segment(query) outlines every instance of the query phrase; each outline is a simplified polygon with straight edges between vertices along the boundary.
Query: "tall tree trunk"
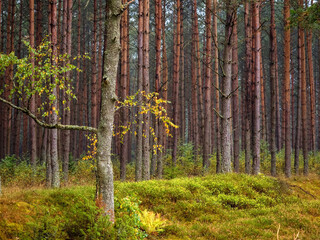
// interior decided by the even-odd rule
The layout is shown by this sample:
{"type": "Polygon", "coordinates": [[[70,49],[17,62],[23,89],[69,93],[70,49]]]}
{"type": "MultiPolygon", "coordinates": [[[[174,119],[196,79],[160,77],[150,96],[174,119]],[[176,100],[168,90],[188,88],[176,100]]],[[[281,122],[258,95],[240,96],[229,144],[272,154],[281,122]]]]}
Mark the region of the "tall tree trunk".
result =
{"type": "Polygon", "coordinates": [[[180,130],[181,144],[185,143],[186,123],[185,110],[186,106],[185,97],[185,86],[186,88],[185,79],[185,59],[184,42],[183,23],[184,16],[183,15],[183,7],[181,7],[180,14],[181,23],[180,26],[180,33],[181,37],[180,42],[180,49],[181,55],[180,60],[181,64],[180,71],[180,86],[181,92],[180,90],[181,95],[180,106],[181,111],[180,115],[180,119],[181,125],[180,130]]]}
{"type": "Polygon", "coordinates": [[[197,88],[198,84],[197,83],[197,64],[196,53],[195,53],[197,45],[196,40],[196,29],[195,25],[196,11],[197,11],[194,5],[193,5],[192,26],[193,33],[192,34],[192,49],[193,49],[191,57],[191,62],[192,86],[192,115],[193,141],[195,150],[197,151],[199,147],[199,132],[198,125],[199,127],[198,120],[199,119],[198,112],[198,93],[197,88]]]}
{"type": "Polygon", "coordinates": [[[310,87],[310,104],[311,124],[310,129],[311,133],[310,137],[311,139],[311,148],[314,153],[315,153],[316,149],[316,143],[315,124],[315,92],[314,73],[313,66],[312,47],[312,30],[308,30],[307,33],[307,48],[308,64],[308,68],[310,87]]]}
{"type": "MultiPolygon", "coordinates": [[[[267,140],[267,131],[266,114],[266,109],[265,92],[265,88],[263,72],[263,66],[262,59],[263,61],[262,55],[262,51],[260,51],[260,60],[261,58],[260,65],[260,79],[261,105],[261,139],[265,141],[267,140]]],[[[261,7],[260,8],[261,10],[261,7]]]]}
{"type": "MultiPolygon", "coordinates": [[[[58,158],[58,133],[57,129],[52,129],[51,132],[51,154],[52,176],[52,187],[56,188],[60,187],[59,165],[58,158]]],[[[56,65],[57,51],[57,0],[53,0],[50,2],[51,14],[51,35],[52,55],[52,59],[51,63],[54,67],[56,65]]],[[[51,123],[55,125],[58,121],[58,117],[55,111],[52,112],[52,116],[51,123]]],[[[58,103],[56,99],[54,102],[53,100],[52,108],[58,109],[58,103]]],[[[53,95],[57,96],[57,89],[56,86],[53,90],[53,95]]],[[[53,79],[50,81],[54,81],[54,77],[53,79]]]]}
{"type": "Polygon", "coordinates": [[[239,85],[238,80],[238,45],[237,24],[237,14],[235,17],[232,36],[232,48],[233,46],[232,53],[232,93],[233,91],[232,100],[232,108],[233,112],[232,116],[233,122],[233,143],[234,147],[233,156],[234,171],[239,173],[240,167],[239,161],[240,147],[240,136],[239,115],[239,93],[238,89],[239,85]]]}
{"type": "MultiPolygon", "coordinates": [[[[306,71],[305,50],[305,35],[304,30],[300,25],[299,30],[299,35],[301,39],[301,46],[300,44],[301,52],[301,105],[302,127],[302,144],[303,148],[304,168],[304,175],[308,175],[309,171],[308,154],[308,135],[307,126],[308,122],[307,115],[307,104],[306,83],[306,71]]],[[[300,6],[303,7],[303,2],[304,1],[300,0],[300,6]]]]}
{"type": "MultiPolygon", "coordinates": [[[[36,142],[37,136],[37,131],[36,124],[31,118],[30,120],[31,141],[31,164],[34,168],[36,164],[37,152],[37,140],[36,142]]],[[[30,47],[33,48],[35,47],[34,26],[34,0],[29,0],[30,16],[30,26],[29,30],[30,34],[30,47]]],[[[32,95],[30,108],[31,112],[35,113],[36,103],[36,97],[32,95]]],[[[35,61],[33,52],[30,53],[32,69],[34,69],[35,61]]],[[[30,81],[32,82],[32,86],[34,86],[34,82],[35,80],[33,76],[30,81]]]]}
{"type": "Polygon", "coordinates": [[[271,162],[271,175],[274,176],[276,175],[276,99],[272,96],[275,96],[276,92],[276,55],[275,48],[276,36],[275,21],[275,17],[274,0],[270,0],[271,12],[270,38],[270,83],[271,89],[270,87],[271,93],[271,119],[270,140],[271,162]]]}
{"type": "MultiPolygon", "coordinates": [[[[8,5],[7,25],[6,46],[6,53],[9,54],[14,50],[13,47],[14,22],[15,4],[15,0],[9,0],[8,5]]],[[[4,153],[9,155],[10,153],[11,132],[12,118],[12,109],[8,106],[4,106],[4,116],[3,120],[4,132],[4,145],[3,143],[4,149],[4,153]]],[[[4,90],[4,95],[5,99],[8,99],[10,94],[10,90],[12,87],[13,69],[12,65],[6,69],[5,74],[5,78],[4,80],[6,87],[4,90]]]]}
{"type": "Polygon", "coordinates": [[[255,37],[255,65],[254,67],[255,71],[254,88],[253,111],[253,134],[252,138],[253,142],[253,147],[252,151],[253,157],[253,174],[258,174],[260,171],[260,118],[261,120],[260,111],[261,92],[260,87],[260,76],[261,78],[260,70],[261,64],[260,66],[261,56],[260,52],[261,50],[261,40],[260,23],[260,19],[259,8],[261,3],[258,1],[254,3],[253,10],[253,25],[255,37]]]}
{"type": "MultiPolygon", "coordinates": [[[[156,63],[155,84],[155,91],[160,94],[160,88],[161,66],[161,42],[162,20],[162,13],[161,0],[156,0],[155,5],[155,20],[156,40],[155,38],[156,44],[156,63]]],[[[161,145],[162,137],[163,137],[160,124],[158,120],[156,119],[155,123],[156,141],[156,145],[161,145]]],[[[162,171],[161,153],[156,148],[157,154],[157,155],[155,159],[156,162],[154,162],[152,169],[156,169],[156,164],[158,168],[160,168],[157,172],[162,171]]],[[[157,176],[159,177],[158,173],[157,176]]],[[[153,174],[155,173],[154,171],[153,174]]]]}
{"type": "MultiPolygon", "coordinates": [[[[179,124],[180,123],[179,118],[179,86],[180,64],[180,47],[181,41],[180,43],[181,35],[180,33],[181,29],[181,9],[180,0],[177,0],[176,3],[177,12],[176,33],[176,41],[174,42],[176,51],[173,52],[175,52],[174,56],[173,85],[173,100],[172,104],[173,108],[173,120],[175,124],[179,124]]],[[[179,135],[179,129],[175,128],[174,130],[173,128],[173,144],[172,159],[174,167],[176,165],[177,155],[177,151],[179,135]]]]}
{"type": "MultiPolygon", "coordinates": [[[[279,88],[278,70],[278,59],[277,54],[276,56],[276,77],[276,97],[275,95],[276,101],[276,136],[277,150],[280,151],[281,147],[281,125],[280,108],[280,102],[279,97],[280,99],[279,88]]],[[[276,45],[275,46],[275,51],[276,53],[278,52],[277,47],[277,41],[275,41],[276,45]]]]}
{"type": "Polygon", "coordinates": [[[109,7],[108,17],[106,23],[106,27],[108,30],[107,39],[107,47],[105,50],[104,75],[102,85],[101,113],[97,137],[98,142],[97,149],[97,174],[98,184],[97,195],[102,201],[104,208],[105,214],[109,215],[112,222],[114,222],[114,199],[113,176],[113,171],[111,159],[111,148],[113,127],[114,115],[114,110],[116,99],[115,90],[118,62],[119,62],[120,40],[120,27],[121,11],[124,10],[120,0],[108,0],[107,3],[109,7]]]}
{"type": "MultiPolygon", "coordinates": [[[[213,0],[213,14],[214,12],[213,19],[213,40],[215,48],[214,55],[214,77],[213,79],[215,87],[215,108],[216,112],[220,113],[220,94],[218,88],[219,90],[219,58],[218,37],[218,30],[217,26],[218,20],[217,16],[218,12],[217,5],[217,0],[213,0]]],[[[221,141],[220,128],[220,117],[216,113],[215,122],[216,146],[215,148],[216,150],[216,157],[217,161],[216,166],[216,171],[217,173],[221,172],[221,162],[220,157],[221,149],[220,145],[221,141]]]]}
{"type": "MultiPolygon", "coordinates": [[[[120,89],[120,98],[121,100],[125,100],[127,96],[127,88],[128,88],[127,84],[128,82],[127,77],[128,69],[127,71],[128,63],[127,64],[128,56],[127,58],[128,51],[127,36],[127,32],[128,24],[127,19],[128,11],[126,11],[122,14],[121,27],[121,73],[120,80],[121,84],[120,89]]],[[[120,178],[121,180],[125,180],[126,176],[126,166],[128,155],[128,137],[129,133],[128,133],[123,136],[123,140],[120,146],[121,147],[120,154],[120,178]]],[[[129,115],[128,113],[128,109],[124,108],[122,108],[120,114],[121,119],[120,121],[120,125],[125,126],[129,125],[128,124],[128,119],[129,115]]],[[[122,0],[123,4],[126,4],[127,0],[122,0]]]]}
{"type": "Polygon", "coordinates": [[[285,117],[285,173],[286,177],[290,177],[291,175],[291,125],[290,117],[291,113],[290,100],[290,24],[289,20],[290,14],[290,0],[285,0],[284,5],[284,19],[285,23],[284,30],[284,87],[284,91],[285,107],[284,111],[285,117]]]}
{"type": "Polygon", "coordinates": [[[248,175],[250,172],[251,146],[251,133],[250,128],[251,130],[252,108],[251,99],[252,91],[251,93],[252,77],[252,73],[251,75],[252,67],[251,61],[252,55],[252,41],[251,43],[252,36],[252,32],[250,12],[250,5],[249,1],[245,0],[245,27],[246,55],[245,75],[246,83],[246,105],[245,136],[245,171],[248,175]]]}
{"type": "Polygon", "coordinates": [[[91,89],[91,126],[96,127],[97,125],[97,114],[98,110],[97,101],[97,68],[96,64],[97,46],[97,0],[94,0],[94,7],[93,18],[94,16],[93,24],[93,28],[92,57],[92,70],[91,89]]]}
{"type": "MultiPolygon", "coordinates": [[[[168,66],[166,48],[165,27],[165,23],[166,17],[165,19],[166,5],[166,1],[164,0],[163,2],[162,23],[162,62],[163,68],[162,73],[162,87],[163,85],[162,92],[162,99],[167,100],[168,77],[168,66]]],[[[157,167],[157,176],[158,178],[162,178],[163,164],[163,154],[161,151],[161,156],[159,156],[157,167]]],[[[166,133],[165,133],[163,124],[161,124],[161,129],[160,133],[162,137],[162,139],[161,143],[163,147],[163,152],[167,151],[166,150],[167,142],[167,138],[166,133]]],[[[165,104],[163,108],[167,110],[167,104],[165,104]]],[[[161,8],[158,10],[161,11],[161,8]]]]}
{"type": "MultiPolygon", "coordinates": [[[[143,90],[143,36],[143,21],[144,17],[143,12],[143,0],[139,0],[139,11],[138,32],[138,90],[141,91],[143,90]]],[[[136,182],[142,180],[142,172],[143,144],[142,146],[143,138],[143,116],[140,114],[138,114],[137,138],[136,157],[135,178],[136,182]]],[[[141,102],[142,101],[142,97],[140,93],[139,93],[138,97],[138,101],[141,102]]]]}
{"type": "MultiPolygon", "coordinates": [[[[143,3],[144,24],[143,27],[144,32],[143,39],[143,77],[143,88],[146,94],[150,93],[149,68],[149,31],[150,33],[149,25],[150,11],[149,0],[145,0],[143,3]]],[[[149,137],[150,115],[151,114],[148,113],[144,114],[143,123],[144,121],[143,129],[143,133],[145,136],[142,141],[143,149],[143,159],[142,157],[143,164],[142,173],[142,177],[145,181],[150,179],[150,148],[149,137]]]]}
{"type": "Polygon", "coordinates": [[[294,166],[295,174],[299,174],[299,156],[300,149],[301,129],[301,86],[302,74],[301,67],[302,69],[301,54],[302,54],[301,49],[301,35],[299,29],[298,32],[298,79],[297,94],[297,98],[296,123],[296,128],[295,143],[295,147],[294,166]]]}
{"type": "Polygon", "coordinates": [[[222,172],[231,172],[232,170],[231,166],[232,134],[231,104],[232,84],[232,49],[233,51],[232,43],[232,39],[233,29],[235,18],[235,14],[236,10],[232,8],[234,3],[228,0],[226,3],[226,9],[225,32],[224,52],[223,57],[223,70],[222,93],[222,108],[221,131],[221,144],[222,168],[222,172]]]}
{"type": "Polygon", "coordinates": [[[207,0],[206,3],[206,17],[205,21],[206,29],[206,45],[205,50],[206,54],[205,61],[205,71],[204,100],[204,106],[205,112],[204,117],[205,115],[204,124],[204,138],[203,163],[203,167],[206,169],[210,168],[209,167],[210,142],[211,138],[210,136],[211,120],[210,121],[211,114],[211,108],[210,110],[211,105],[210,100],[211,100],[210,96],[211,78],[211,63],[212,59],[211,55],[212,53],[211,48],[212,44],[211,39],[211,30],[212,24],[211,26],[211,21],[212,15],[211,17],[212,7],[212,0],[207,0]]]}
{"type": "MultiPolygon", "coordinates": [[[[63,173],[64,181],[67,182],[68,180],[69,165],[70,143],[70,131],[66,129],[63,133],[63,143],[64,141],[63,148],[63,173]]],[[[72,38],[72,9],[73,1],[71,0],[67,0],[67,18],[66,25],[67,23],[66,30],[66,53],[70,56],[71,56],[72,38]]],[[[66,104],[67,110],[64,111],[65,124],[69,126],[71,119],[70,111],[71,103],[69,99],[69,96],[65,95],[66,99],[66,104]]],[[[67,81],[70,81],[70,77],[71,77],[70,71],[66,72],[66,77],[67,81]]],[[[70,60],[68,60],[67,64],[70,64],[70,60]]]]}

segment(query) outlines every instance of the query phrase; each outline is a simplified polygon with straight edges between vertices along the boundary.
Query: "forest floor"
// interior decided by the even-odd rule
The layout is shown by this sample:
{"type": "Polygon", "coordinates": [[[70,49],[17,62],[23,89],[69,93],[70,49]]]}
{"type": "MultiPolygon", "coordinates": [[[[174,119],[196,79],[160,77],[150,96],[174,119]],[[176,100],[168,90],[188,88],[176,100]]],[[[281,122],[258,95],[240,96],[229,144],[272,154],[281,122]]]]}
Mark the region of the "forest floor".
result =
{"type": "MultiPolygon", "coordinates": [[[[147,239],[316,239],[320,239],[320,179],[318,175],[292,177],[288,180],[283,178],[273,178],[262,175],[256,176],[250,176],[242,174],[229,174],[200,177],[184,178],[178,178],[170,180],[154,180],[142,182],[116,182],[115,187],[117,218],[115,235],[108,237],[119,239],[139,239],[135,229],[136,237],[129,236],[131,230],[127,226],[137,225],[139,230],[144,229],[148,235],[147,239]],[[139,218],[132,219],[137,213],[136,202],[142,211],[139,218]],[[142,225],[136,221],[141,219],[142,225]]],[[[101,227],[101,222],[98,218],[94,199],[94,186],[69,186],[60,189],[50,190],[41,188],[25,189],[11,187],[3,188],[3,194],[0,198],[0,239],[108,239],[104,233],[105,229],[101,227]]]]}

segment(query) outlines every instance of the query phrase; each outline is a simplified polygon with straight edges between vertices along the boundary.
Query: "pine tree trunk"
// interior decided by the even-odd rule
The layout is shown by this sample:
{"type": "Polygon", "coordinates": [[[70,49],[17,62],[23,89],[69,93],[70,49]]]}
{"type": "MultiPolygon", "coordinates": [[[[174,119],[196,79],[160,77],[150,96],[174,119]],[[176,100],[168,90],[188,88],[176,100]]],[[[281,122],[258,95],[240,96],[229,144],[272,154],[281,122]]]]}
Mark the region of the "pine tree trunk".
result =
{"type": "Polygon", "coordinates": [[[233,91],[232,99],[232,103],[233,117],[232,115],[233,123],[233,143],[234,147],[233,156],[234,171],[239,173],[240,167],[239,163],[240,145],[240,136],[239,115],[239,93],[238,89],[239,85],[238,80],[238,45],[237,24],[237,16],[235,16],[234,25],[233,27],[232,42],[233,47],[232,52],[232,93],[233,91]]]}
{"type": "MultiPolygon", "coordinates": [[[[160,94],[160,88],[161,66],[161,42],[162,20],[162,13],[161,0],[156,0],[155,5],[155,20],[156,40],[155,38],[156,44],[156,63],[155,84],[155,91],[160,94]]],[[[154,175],[155,171],[157,165],[157,168],[159,168],[157,172],[158,174],[160,170],[162,173],[162,167],[161,152],[156,150],[157,154],[155,159],[154,164],[152,164],[152,172],[154,175]]],[[[156,118],[155,124],[156,140],[155,144],[157,145],[161,145],[162,137],[163,137],[160,124],[158,120],[156,118]]],[[[160,176],[157,174],[158,177],[162,177],[160,176]]]]}
{"type": "Polygon", "coordinates": [[[260,113],[260,103],[261,99],[260,80],[261,75],[260,70],[261,64],[260,66],[261,56],[260,52],[261,50],[261,43],[260,20],[260,16],[259,11],[260,3],[259,1],[254,3],[253,10],[253,26],[255,38],[255,62],[254,60],[255,65],[254,68],[255,72],[254,87],[253,110],[253,137],[252,135],[253,147],[252,151],[253,159],[253,174],[258,174],[260,171],[260,122],[261,118],[260,113]]]}
{"type": "MultiPolygon", "coordinates": [[[[68,180],[69,165],[70,143],[70,131],[66,129],[63,133],[63,177],[65,182],[69,181],[68,180]]],[[[73,1],[71,0],[67,0],[67,18],[66,25],[67,23],[66,30],[66,52],[70,57],[71,55],[72,41],[72,7],[73,1]]],[[[66,101],[66,106],[64,106],[68,109],[64,111],[65,125],[69,125],[71,121],[71,116],[70,111],[71,103],[69,99],[69,96],[65,95],[66,101]]],[[[71,73],[69,70],[66,74],[66,78],[68,82],[69,81],[71,77],[71,73]]],[[[70,60],[68,60],[67,64],[70,64],[70,60]]]]}
{"type": "Polygon", "coordinates": [[[206,3],[206,17],[205,22],[206,30],[206,34],[205,57],[205,74],[204,97],[204,108],[205,112],[204,117],[205,117],[204,122],[204,143],[203,148],[204,146],[203,155],[203,165],[204,169],[208,169],[209,167],[210,142],[211,138],[210,136],[211,122],[211,108],[210,110],[211,104],[210,99],[211,75],[211,63],[212,59],[211,54],[212,54],[211,49],[212,44],[211,41],[211,24],[212,0],[207,0],[206,3]]]}
{"type": "Polygon", "coordinates": [[[276,176],[276,99],[272,96],[275,96],[276,92],[276,57],[275,46],[276,38],[275,19],[274,0],[270,0],[271,12],[270,38],[270,83],[271,89],[270,87],[271,93],[271,119],[270,140],[271,164],[271,174],[272,176],[276,176]]]}
{"type": "MultiPolygon", "coordinates": [[[[166,49],[165,26],[165,21],[166,1],[164,0],[163,2],[162,23],[162,64],[163,68],[162,73],[162,99],[167,100],[168,77],[168,66],[166,49]]],[[[163,124],[161,124],[161,128],[160,133],[162,137],[161,146],[162,144],[163,149],[160,156],[159,155],[157,166],[157,176],[158,178],[162,178],[163,166],[163,156],[166,150],[167,144],[167,138],[166,133],[165,133],[163,124]]],[[[167,110],[167,104],[165,104],[163,108],[167,110]]],[[[161,11],[161,8],[158,10],[161,11]]]]}
{"type": "MultiPolygon", "coordinates": [[[[177,12],[176,33],[176,41],[174,42],[176,51],[175,52],[174,58],[173,87],[173,99],[172,103],[173,109],[173,122],[178,125],[180,124],[179,117],[180,110],[179,107],[179,87],[180,65],[180,47],[181,41],[180,43],[181,35],[180,33],[181,29],[181,11],[180,0],[177,0],[176,3],[177,12]]],[[[179,136],[179,129],[175,128],[174,130],[173,128],[173,144],[172,159],[174,167],[176,165],[177,155],[177,151],[179,136]]]]}
{"type": "Polygon", "coordinates": [[[180,110],[181,108],[180,119],[181,125],[180,129],[180,133],[181,143],[184,144],[185,142],[186,125],[185,110],[186,106],[185,97],[185,87],[186,89],[185,80],[185,59],[184,42],[183,23],[184,16],[183,13],[183,7],[181,7],[180,14],[181,21],[180,28],[180,33],[181,37],[180,48],[181,55],[180,60],[181,67],[180,68],[180,94],[181,98],[180,103],[180,110]]]}
{"type": "Polygon", "coordinates": [[[284,5],[284,19],[285,23],[284,30],[284,82],[284,91],[285,107],[284,111],[285,117],[285,173],[286,177],[290,177],[291,175],[291,125],[290,117],[291,113],[290,100],[290,24],[289,20],[290,14],[290,0],[285,0],[284,5]]]}
{"type": "Polygon", "coordinates": [[[251,122],[252,116],[251,118],[252,112],[251,96],[252,80],[252,73],[251,75],[252,67],[251,61],[252,55],[252,41],[251,43],[252,36],[252,32],[250,12],[250,6],[249,1],[245,1],[245,31],[246,53],[246,60],[245,58],[246,63],[245,68],[246,90],[246,101],[245,99],[246,104],[245,133],[245,171],[248,175],[250,172],[251,146],[251,122]]]}
{"type": "MultiPolygon", "coordinates": [[[[149,30],[150,32],[149,26],[150,8],[149,4],[149,0],[144,0],[143,5],[144,22],[143,29],[144,30],[143,41],[143,89],[147,95],[150,91],[149,70],[149,30]]],[[[143,123],[144,121],[143,129],[143,133],[145,136],[142,140],[143,151],[143,155],[142,159],[143,163],[142,173],[142,177],[145,181],[150,179],[150,148],[149,137],[150,115],[151,114],[147,113],[143,115],[143,123]]]]}
{"type": "Polygon", "coordinates": [[[231,1],[227,1],[226,4],[225,37],[223,58],[223,70],[222,93],[222,99],[221,97],[222,105],[221,133],[221,152],[222,160],[221,169],[223,173],[231,172],[232,170],[231,166],[232,134],[232,121],[231,116],[232,104],[231,100],[232,84],[232,52],[233,48],[232,43],[232,37],[233,29],[235,18],[233,6],[231,1]]]}
{"type": "Polygon", "coordinates": [[[316,143],[315,124],[315,88],[314,77],[313,66],[312,47],[312,30],[308,30],[307,33],[307,48],[309,77],[310,87],[310,106],[311,124],[310,128],[311,134],[310,136],[311,140],[311,148],[314,153],[315,153],[316,149],[316,143]]]}
{"type": "Polygon", "coordinates": [[[91,89],[91,126],[96,127],[97,125],[97,113],[98,109],[97,104],[97,68],[96,64],[97,46],[97,0],[94,0],[93,25],[92,54],[92,70],[91,89]]]}
{"type": "MultiPolygon", "coordinates": [[[[128,84],[127,75],[128,71],[127,69],[128,65],[127,60],[128,58],[127,53],[128,55],[127,34],[127,26],[128,28],[127,16],[128,12],[126,11],[122,14],[121,23],[121,61],[120,92],[120,98],[121,100],[125,100],[127,96],[127,87],[128,89],[127,82],[128,84]]],[[[128,154],[128,135],[131,133],[128,133],[123,136],[123,140],[120,146],[121,150],[120,151],[120,178],[122,181],[125,180],[126,176],[126,166],[128,154]]],[[[129,125],[128,124],[128,116],[129,118],[128,109],[124,108],[120,110],[120,125],[125,126],[129,125]]],[[[123,0],[121,4],[126,4],[127,0],[123,0]]],[[[120,131],[122,131],[121,128],[120,131]]]]}
{"type": "MultiPolygon", "coordinates": [[[[300,44],[301,52],[301,106],[302,128],[302,145],[303,149],[304,167],[304,175],[308,175],[309,171],[308,152],[308,130],[307,126],[308,122],[307,115],[307,107],[306,80],[306,69],[305,48],[305,37],[304,28],[303,30],[301,26],[299,29],[299,35],[301,39],[301,46],[300,44]]],[[[302,0],[300,0],[300,6],[303,7],[303,3],[302,0]]]]}
{"type": "MultiPolygon", "coordinates": [[[[31,164],[34,168],[36,164],[37,152],[37,144],[36,140],[37,136],[37,132],[36,123],[32,120],[34,119],[29,119],[30,123],[31,139],[31,164]]],[[[34,26],[34,0],[29,0],[30,16],[30,26],[29,30],[30,34],[30,47],[33,48],[35,47],[34,26]]],[[[30,108],[31,112],[35,113],[36,103],[36,98],[34,95],[31,99],[31,101],[30,108]]],[[[30,53],[32,69],[34,69],[35,61],[34,57],[34,53],[30,53]]],[[[30,81],[32,82],[32,87],[34,84],[35,78],[34,80],[33,76],[30,81]]]]}
{"type": "MultiPolygon", "coordinates": [[[[139,0],[139,11],[138,32],[138,90],[141,91],[143,90],[143,21],[144,17],[143,12],[143,0],[139,0]]],[[[143,116],[140,114],[138,114],[137,138],[136,157],[135,176],[135,180],[138,181],[142,180],[142,167],[143,149],[142,145],[143,137],[143,116]]],[[[142,101],[142,97],[140,93],[139,93],[138,97],[138,101],[141,102],[142,101]]]]}
{"type": "Polygon", "coordinates": [[[296,128],[295,143],[295,147],[294,166],[295,174],[299,174],[299,155],[300,149],[301,129],[301,86],[302,74],[301,67],[302,69],[301,54],[302,54],[301,49],[301,35],[299,29],[298,32],[298,84],[297,89],[298,95],[297,93],[297,98],[296,123],[296,128]]]}
{"type": "Polygon", "coordinates": [[[198,113],[198,105],[197,76],[197,61],[195,52],[197,44],[196,43],[196,32],[195,25],[196,9],[194,5],[193,5],[192,26],[193,33],[192,34],[192,47],[193,51],[191,51],[191,64],[192,84],[192,130],[192,137],[194,145],[195,152],[198,150],[199,146],[199,130],[198,128],[199,124],[198,118],[199,120],[198,113]]]}
{"type": "MultiPolygon", "coordinates": [[[[218,24],[217,13],[218,15],[217,1],[213,0],[213,14],[214,12],[213,19],[213,40],[215,48],[214,55],[214,77],[213,79],[215,87],[215,111],[219,113],[220,111],[220,94],[218,88],[219,90],[219,62],[218,33],[217,22],[218,24]]],[[[221,117],[216,114],[215,120],[215,124],[216,146],[216,157],[217,161],[216,166],[216,171],[217,173],[221,172],[221,153],[221,149],[220,145],[221,141],[220,128],[220,118],[221,117]]]]}

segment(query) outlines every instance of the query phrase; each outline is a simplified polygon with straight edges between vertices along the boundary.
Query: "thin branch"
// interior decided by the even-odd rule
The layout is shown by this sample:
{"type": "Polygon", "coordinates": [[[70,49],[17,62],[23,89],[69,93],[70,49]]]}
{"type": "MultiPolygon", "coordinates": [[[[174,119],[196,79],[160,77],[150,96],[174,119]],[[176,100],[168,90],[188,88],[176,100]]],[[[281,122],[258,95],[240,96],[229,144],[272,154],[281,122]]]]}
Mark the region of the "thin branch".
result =
{"type": "Polygon", "coordinates": [[[222,119],[224,119],[224,118],[214,107],[213,109],[218,116],[222,119]]]}
{"type": "Polygon", "coordinates": [[[26,114],[30,117],[40,126],[46,128],[52,129],[71,130],[87,131],[97,133],[97,129],[92,127],[85,126],[71,125],[64,125],[59,123],[53,124],[49,124],[42,121],[35,116],[31,111],[26,108],[21,108],[1,97],[0,96],[0,101],[8,105],[13,108],[22,112],[26,114]]]}

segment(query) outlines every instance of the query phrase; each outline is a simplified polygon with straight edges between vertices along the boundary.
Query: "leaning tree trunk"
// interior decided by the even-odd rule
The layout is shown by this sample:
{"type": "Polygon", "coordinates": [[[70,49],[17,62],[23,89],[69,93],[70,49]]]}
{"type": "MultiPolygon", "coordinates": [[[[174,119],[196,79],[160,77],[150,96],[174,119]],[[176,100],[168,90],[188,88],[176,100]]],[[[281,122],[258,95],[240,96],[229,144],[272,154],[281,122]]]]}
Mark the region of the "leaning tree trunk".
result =
{"type": "Polygon", "coordinates": [[[99,126],[97,134],[97,138],[98,142],[97,147],[97,191],[99,199],[102,201],[105,214],[109,215],[112,222],[114,222],[114,198],[113,175],[113,171],[111,159],[111,149],[113,126],[114,119],[115,103],[117,98],[115,92],[118,65],[120,48],[120,26],[121,12],[124,10],[120,0],[108,0],[107,2],[109,9],[106,24],[108,31],[106,42],[104,69],[104,74],[101,89],[101,110],[99,126]]]}

